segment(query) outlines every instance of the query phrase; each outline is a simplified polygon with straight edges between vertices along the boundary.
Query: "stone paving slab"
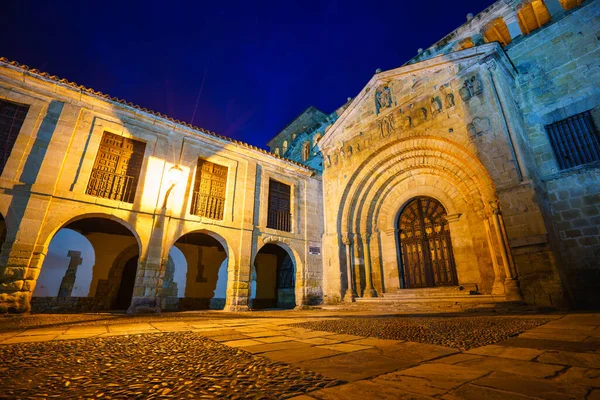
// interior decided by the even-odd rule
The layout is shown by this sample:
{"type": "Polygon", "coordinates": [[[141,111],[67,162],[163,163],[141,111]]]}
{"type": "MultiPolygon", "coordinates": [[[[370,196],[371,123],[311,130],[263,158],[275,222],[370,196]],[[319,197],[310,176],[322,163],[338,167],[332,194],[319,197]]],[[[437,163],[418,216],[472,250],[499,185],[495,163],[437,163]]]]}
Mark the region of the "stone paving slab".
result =
{"type": "Polygon", "coordinates": [[[418,366],[379,376],[373,381],[386,383],[410,392],[431,396],[440,395],[446,393],[452,389],[481,377],[486,376],[488,372],[473,368],[459,366],[455,366],[451,368],[441,364],[423,364],[418,366]]]}
{"type": "Polygon", "coordinates": [[[315,347],[311,347],[310,349],[304,348],[291,348],[263,353],[261,355],[274,361],[278,361],[286,363],[294,363],[328,357],[343,354],[337,351],[315,347]]]}
{"type": "Polygon", "coordinates": [[[295,364],[301,368],[316,372],[331,378],[351,382],[374,377],[383,373],[389,372],[413,366],[415,364],[395,358],[372,354],[365,351],[357,351],[320,359],[300,362],[295,364]]]}
{"type": "Polygon", "coordinates": [[[493,373],[489,375],[473,382],[474,385],[487,387],[524,395],[532,397],[552,400],[557,399],[584,399],[588,391],[587,389],[578,385],[556,382],[550,380],[530,378],[512,374],[504,373],[493,373]]]}
{"type": "MultiPolygon", "coordinates": [[[[385,382],[364,380],[345,385],[335,387],[321,390],[315,392],[311,392],[309,399],[336,400],[364,400],[374,398],[386,400],[402,399],[409,400],[429,400],[435,398],[408,392],[395,386],[391,386],[385,382]]],[[[293,399],[303,400],[298,397],[293,399]]]]}
{"type": "Polygon", "coordinates": [[[456,366],[461,366],[473,368],[482,371],[506,372],[531,377],[544,378],[553,376],[560,371],[564,369],[564,366],[539,363],[493,357],[479,356],[474,356],[473,358],[467,359],[459,359],[450,357],[439,359],[437,364],[446,364],[456,366]]]}
{"type": "Polygon", "coordinates": [[[222,342],[222,344],[232,347],[245,347],[257,345],[261,345],[264,344],[259,341],[252,339],[241,339],[243,340],[238,340],[222,342]]]}
{"type": "Polygon", "coordinates": [[[316,337],[314,338],[302,339],[294,338],[294,340],[304,343],[306,343],[316,345],[324,345],[335,344],[340,343],[340,341],[332,339],[330,339],[326,337],[324,338],[316,337]]]}
{"type": "Polygon", "coordinates": [[[544,350],[561,350],[577,352],[592,352],[597,350],[599,346],[594,342],[571,342],[556,340],[554,340],[523,338],[519,336],[497,343],[497,345],[509,347],[530,348],[544,350]]]}
{"type": "Polygon", "coordinates": [[[467,399],[480,400],[531,400],[532,397],[519,394],[491,388],[473,385],[474,384],[465,384],[440,397],[442,400],[463,400],[467,399]]]}
{"type": "Polygon", "coordinates": [[[538,357],[537,361],[550,364],[558,364],[568,366],[572,366],[592,368],[600,369],[600,354],[592,353],[579,353],[563,351],[547,351],[538,357]]]}
{"type": "Polygon", "coordinates": [[[425,344],[412,342],[401,342],[396,344],[383,346],[379,347],[375,347],[367,351],[376,354],[383,355],[389,357],[396,358],[414,363],[426,361],[453,354],[459,353],[458,350],[436,345],[425,344]]]}
{"type": "Polygon", "coordinates": [[[468,354],[472,354],[512,359],[524,361],[531,361],[542,354],[545,351],[537,349],[522,348],[516,347],[508,347],[496,345],[489,345],[465,351],[468,354]]]}
{"type": "MultiPolygon", "coordinates": [[[[271,351],[292,349],[301,348],[308,348],[312,345],[308,344],[295,341],[282,342],[278,343],[262,343],[256,340],[257,344],[248,346],[244,346],[243,350],[255,354],[265,353],[271,351]]],[[[227,345],[227,342],[223,343],[227,345]]]]}
{"type": "Polygon", "coordinates": [[[316,347],[326,349],[342,352],[352,352],[356,351],[365,350],[372,348],[373,346],[360,345],[356,344],[346,343],[340,343],[338,344],[321,345],[316,347]]]}
{"type": "Polygon", "coordinates": [[[570,367],[563,373],[552,379],[558,382],[570,383],[575,384],[579,384],[585,386],[600,388],[600,369],[594,369],[575,367],[570,367]]]}

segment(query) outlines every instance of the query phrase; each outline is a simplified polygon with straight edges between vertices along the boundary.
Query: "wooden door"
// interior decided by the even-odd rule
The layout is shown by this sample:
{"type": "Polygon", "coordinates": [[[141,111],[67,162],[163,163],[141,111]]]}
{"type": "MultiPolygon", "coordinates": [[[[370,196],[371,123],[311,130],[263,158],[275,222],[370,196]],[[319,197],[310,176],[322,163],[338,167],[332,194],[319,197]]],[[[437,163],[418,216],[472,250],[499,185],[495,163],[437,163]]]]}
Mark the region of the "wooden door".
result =
{"type": "Polygon", "coordinates": [[[446,212],[443,206],[437,200],[427,197],[418,197],[409,202],[402,212],[398,223],[402,262],[404,288],[416,288],[442,286],[452,286],[457,285],[457,280],[449,229],[446,219],[446,212]]]}

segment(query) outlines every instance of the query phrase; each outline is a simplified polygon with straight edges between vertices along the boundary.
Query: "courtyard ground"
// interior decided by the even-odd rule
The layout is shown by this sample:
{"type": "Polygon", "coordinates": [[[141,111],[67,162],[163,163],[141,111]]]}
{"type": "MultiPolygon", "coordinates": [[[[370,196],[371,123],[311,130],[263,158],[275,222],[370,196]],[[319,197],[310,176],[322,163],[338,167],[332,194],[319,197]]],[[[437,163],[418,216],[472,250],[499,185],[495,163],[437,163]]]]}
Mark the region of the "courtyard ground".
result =
{"type": "Polygon", "coordinates": [[[557,313],[533,315],[407,314],[392,314],[379,311],[312,310],[308,311],[271,311],[247,313],[229,313],[216,311],[176,313],[148,316],[132,316],[113,314],[0,316],[0,398],[232,398],[275,399],[280,398],[309,399],[533,399],[600,399],[600,313],[557,313]]]}

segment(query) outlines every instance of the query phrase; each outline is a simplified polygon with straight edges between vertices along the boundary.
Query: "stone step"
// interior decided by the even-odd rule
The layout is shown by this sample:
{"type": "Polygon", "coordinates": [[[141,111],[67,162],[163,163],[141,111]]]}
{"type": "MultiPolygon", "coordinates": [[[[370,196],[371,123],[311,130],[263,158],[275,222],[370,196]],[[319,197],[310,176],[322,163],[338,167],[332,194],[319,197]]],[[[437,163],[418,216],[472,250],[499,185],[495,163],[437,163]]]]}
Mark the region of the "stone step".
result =
{"type": "Polygon", "coordinates": [[[442,302],[447,303],[459,302],[464,303],[492,303],[505,302],[505,296],[489,295],[438,295],[426,297],[407,295],[400,295],[366,298],[356,298],[356,302],[365,303],[397,304],[416,303],[438,303],[442,302]]]}

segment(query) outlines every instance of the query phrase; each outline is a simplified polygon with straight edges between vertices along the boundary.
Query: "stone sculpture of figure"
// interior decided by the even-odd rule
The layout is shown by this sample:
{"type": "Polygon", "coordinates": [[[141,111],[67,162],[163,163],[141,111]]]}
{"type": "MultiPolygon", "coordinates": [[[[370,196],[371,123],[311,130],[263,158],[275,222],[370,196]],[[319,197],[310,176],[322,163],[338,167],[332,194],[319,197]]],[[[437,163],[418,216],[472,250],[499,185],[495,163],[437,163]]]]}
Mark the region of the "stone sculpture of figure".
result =
{"type": "Polygon", "coordinates": [[[342,148],[339,150],[339,154],[342,160],[345,159],[346,154],[343,148],[342,148]]]}
{"type": "Polygon", "coordinates": [[[441,102],[438,96],[434,96],[436,97],[432,97],[431,101],[431,105],[432,115],[434,115],[439,113],[442,111],[442,107],[441,102]]]}
{"type": "Polygon", "coordinates": [[[453,107],[455,106],[455,102],[453,93],[450,93],[446,95],[446,107],[449,108],[453,107]]]}
{"type": "Polygon", "coordinates": [[[473,95],[477,95],[483,92],[483,86],[481,81],[477,76],[473,76],[471,79],[471,83],[472,91],[473,95]]]}
{"type": "Polygon", "coordinates": [[[419,110],[419,114],[421,121],[423,121],[427,120],[427,110],[424,108],[420,108],[419,110]]]}
{"type": "Polygon", "coordinates": [[[393,116],[389,115],[382,118],[378,121],[378,125],[380,130],[380,134],[382,138],[385,138],[389,136],[393,133],[394,129],[392,117],[393,116]]]}
{"type": "Polygon", "coordinates": [[[353,150],[352,146],[348,146],[347,151],[348,158],[350,158],[352,155],[353,150]]]}
{"type": "Polygon", "coordinates": [[[375,99],[377,114],[383,109],[392,107],[392,100],[391,91],[388,86],[382,86],[376,90],[375,99]]]}
{"type": "Polygon", "coordinates": [[[480,136],[484,133],[490,130],[490,122],[488,118],[475,117],[471,123],[467,125],[467,129],[472,137],[480,136]]]}
{"type": "Polygon", "coordinates": [[[331,167],[332,164],[331,159],[331,158],[328,154],[325,158],[325,165],[327,168],[331,167]]]}
{"type": "Polygon", "coordinates": [[[404,119],[404,127],[407,128],[407,129],[412,127],[412,120],[410,116],[406,116],[404,119]]]}
{"type": "Polygon", "coordinates": [[[467,101],[470,100],[473,95],[473,90],[471,81],[467,80],[463,83],[463,87],[459,90],[459,93],[463,101],[467,101]]]}

